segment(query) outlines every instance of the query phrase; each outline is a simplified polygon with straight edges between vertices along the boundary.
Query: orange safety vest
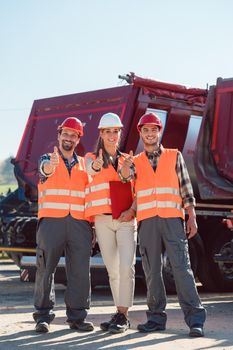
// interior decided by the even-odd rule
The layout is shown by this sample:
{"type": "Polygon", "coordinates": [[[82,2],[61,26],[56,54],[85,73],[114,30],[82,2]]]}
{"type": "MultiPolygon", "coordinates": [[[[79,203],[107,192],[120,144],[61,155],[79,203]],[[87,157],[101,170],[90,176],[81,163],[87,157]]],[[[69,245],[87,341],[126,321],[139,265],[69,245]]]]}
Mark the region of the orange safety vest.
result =
{"type": "Polygon", "coordinates": [[[57,218],[64,217],[70,214],[73,217],[77,219],[85,220],[84,212],[85,208],[85,188],[88,182],[88,176],[86,172],[84,158],[78,156],[78,163],[73,166],[70,176],[62,158],[59,155],[59,164],[56,168],[54,174],[43,183],[38,183],[38,218],[47,217],[52,217],[57,218]]]}
{"type": "Polygon", "coordinates": [[[140,221],[150,217],[159,216],[163,218],[178,217],[184,218],[184,212],[182,204],[182,199],[180,195],[179,183],[176,171],[177,154],[178,150],[174,149],[164,149],[159,159],[156,171],[153,170],[149,160],[144,151],[134,157],[134,162],[136,169],[135,191],[137,204],[137,220],[140,221]]]}
{"type": "MultiPolygon", "coordinates": [[[[102,170],[94,175],[89,177],[90,182],[86,188],[85,205],[85,215],[89,218],[99,214],[103,214],[112,213],[110,193],[110,186],[109,181],[117,181],[121,182],[119,176],[113,166],[111,164],[106,168],[102,168],[102,170]]],[[[118,167],[121,167],[124,161],[126,154],[124,154],[118,158],[118,167]]],[[[87,153],[85,157],[91,158],[95,161],[96,157],[93,153],[87,153]]],[[[132,191],[133,193],[133,185],[131,185],[132,191]]]]}

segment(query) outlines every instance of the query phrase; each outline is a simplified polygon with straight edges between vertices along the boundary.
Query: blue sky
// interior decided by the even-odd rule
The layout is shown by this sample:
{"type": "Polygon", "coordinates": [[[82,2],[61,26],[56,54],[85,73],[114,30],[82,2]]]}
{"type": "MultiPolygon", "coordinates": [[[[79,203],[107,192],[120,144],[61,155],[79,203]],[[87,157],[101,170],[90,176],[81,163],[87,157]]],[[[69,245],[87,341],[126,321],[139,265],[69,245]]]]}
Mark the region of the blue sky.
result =
{"type": "Polygon", "coordinates": [[[118,74],[133,72],[140,76],[202,88],[215,83],[217,77],[229,78],[233,76],[233,47],[232,43],[233,33],[233,0],[225,0],[107,0],[0,0],[0,111],[1,129],[0,160],[16,154],[33,101],[37,99],[116,86],[123,84],[118,78],[118,74]]]}

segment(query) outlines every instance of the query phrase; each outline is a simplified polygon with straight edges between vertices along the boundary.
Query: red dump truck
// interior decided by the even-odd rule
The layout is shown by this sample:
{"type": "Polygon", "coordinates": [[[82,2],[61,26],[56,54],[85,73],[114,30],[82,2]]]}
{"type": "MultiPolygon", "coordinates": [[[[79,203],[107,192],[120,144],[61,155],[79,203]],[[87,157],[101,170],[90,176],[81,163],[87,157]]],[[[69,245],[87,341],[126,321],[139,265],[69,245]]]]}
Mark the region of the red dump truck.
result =
{"type": "MultiPolygon", "coordinates": [[[[57,127],[66,116],[78,116],[84,125],[84,134],[77,150],[80,155],[93,150],[98,134],[97,126],[102,115],[109,111],[119,114],[124,126],[120,149],[126,152],[133,150],[135,154],[141,151],[142,147],[136,127],[139,117],[147,111],[155,111],[160,117],[164,126],[161,140],[164,147],[178,148],[182,153],[187,165],[193,186],[197,203],[196,209],[198,225],[198,235],[189,241],[189,246],[193,271],[196,277],[206,290],[233,291],[233,99],[233,79],[218,78],[216,84],[207,89],[191,88],[182,85],[167,83],[141,77],[131,74],[119,77],[123,82],[122,86],[43,99],[34,101],[16,157],[12,161],[19,188],[0,202],[1,228],[1,249],[7,251],[21,268],[21,280],[33,277],[32,271],[35,267],[35,237],[37,221],[37,202],[38,158],[44,153],[50,152],[57,143],[57,127]]],[[[166,288],[172,292],[175,288],[170,264],[165,251],[163,256],[164,266],[163,270],[166,288]]],[[[92,270],[102,266],[100,256],[94,252],[92,259],[92,270]]],[[[57,282],[65,278],[62,261],[56,273],[57,282]]],[[[137,276],[144,277],[140,264],[140,255],[137,259],[137,276]]],[[[93,272],[93,276],[99,275],[93,272]]]]}

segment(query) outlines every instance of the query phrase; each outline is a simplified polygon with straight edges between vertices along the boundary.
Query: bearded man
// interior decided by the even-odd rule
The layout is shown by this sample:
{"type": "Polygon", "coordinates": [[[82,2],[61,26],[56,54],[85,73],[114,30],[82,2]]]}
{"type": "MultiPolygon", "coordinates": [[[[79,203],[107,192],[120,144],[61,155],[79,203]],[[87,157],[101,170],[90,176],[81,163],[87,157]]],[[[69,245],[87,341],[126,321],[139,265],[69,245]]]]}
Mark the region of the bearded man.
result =
{"type": "Polygon", "coordinates": [[[67,283],[65,294],[65,298],[67,321],[71,329],[76,329],[82,331],[93,331],[93,323],[85,321],[90,303],[90,256],[92,241],[92,230],[90,224],[85,218],[84,214],[85,190],[88,181],[88,177],[85,168],[84,159],[76,154],[75,149],[83,135],[83,127],[79,118],[69,117],[58,127],[58,148],[54,147],[53,153],[43,155],[40,159],[39,166],[40,180],[38,186],[38,223],[36,256],[37,254],[37,267],[34,300],[35,311],[33,315],[36,325],[36,332],[45,333],[49,331],[49,326],[55,316],[53,310],[55,303],[54,274],[60,258],[65,253],[67,283]]]}

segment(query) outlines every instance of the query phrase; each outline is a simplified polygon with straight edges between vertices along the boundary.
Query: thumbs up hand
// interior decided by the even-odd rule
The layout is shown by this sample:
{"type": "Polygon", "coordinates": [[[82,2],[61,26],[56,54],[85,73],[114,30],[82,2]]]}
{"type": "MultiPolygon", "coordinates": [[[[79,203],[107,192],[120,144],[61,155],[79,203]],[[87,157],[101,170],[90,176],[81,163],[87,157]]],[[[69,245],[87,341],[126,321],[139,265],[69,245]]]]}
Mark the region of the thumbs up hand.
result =
{"type": "Polygon", "coordinates": [[[131,175],[130,169],[133,164],[134,164],[133,159],[133,152],[132,149],[129,153],[128,157],[127,155],[124,161],[120,170],[122,176],[126,179],[131,175]]]}
{"type": "Polygon", "coordinates": [[[97,159],[101,161],[103,161],[103,150],[101,149],[100,148],[98,158],[97,159]]]}
{"type": "Polygon", "coordinates": [[[50,160],[50,164],[53,169],[54,171],[57,166],[58,166],[59,162],[59,158],[58,149],[55,145],[54,150],[54,151],[51,155],[50,160]]]}
{"type": "Polygon", "coordinates": [[[126,157],[126,161],[129,161],[132,166],[133,162],[133,153],[132,149],[129,153],[129,155],[130,156],[126,157]]]}
{"type": "Polygon", "coordinates": [[[103,151],[101,148],[99,151],[98,157],[93,161],[92,166],[92,167],[94,171],[100,171],[102,168],[104,162],[103,157],[103,151]]]}
{"type": "Polygon", "coordinates": [[[57,147],[55,145],[54,150],[54,152],[50,154],[50,158],[49,160],[45,160],[42,165],[43,174],[46,176],[51,176],[54,172],[59,163],[59,156],[57,147]]]}

